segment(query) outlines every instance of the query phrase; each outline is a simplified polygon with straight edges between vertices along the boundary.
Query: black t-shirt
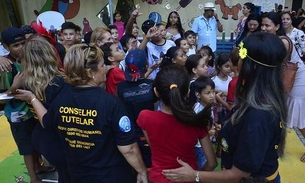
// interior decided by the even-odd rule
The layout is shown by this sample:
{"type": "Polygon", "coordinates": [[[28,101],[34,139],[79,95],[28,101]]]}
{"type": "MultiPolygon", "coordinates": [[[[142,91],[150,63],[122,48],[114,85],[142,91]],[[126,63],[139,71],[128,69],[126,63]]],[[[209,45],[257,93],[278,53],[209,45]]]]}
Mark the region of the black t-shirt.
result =
{"type": "Polygon", "coordinates": [[[85,182],[95,183],[124,182],[133,182],[132,178],[131,169],[129,165],[123,156],[119,151],[117,146],[124,146],[136,142],[136,137],[134,128],[128,117],[126,112],[123,106],[117,97],[107,94],[101,87],[77,87],[66,84],[59,95],[56,98],[43,118],[43,123],[46,128],[57,129],[64,146],[67,157],[68,166],[70,171],[71,181],[76,183],[85,182]]]}
{"type": "Polygon", "coordinates": [[[281,127],[281,122],[279,117],[274,115],[271,111],[266,111],[249,108],[244,114],[238,124],[234,125],[229,121],[221,130],[220,136],[222,147],[222,166],[227,169],[231,169],[233,165],[243,171],[251,173],[251,177],[267,177],[273,174],[278,168],[278,154],[277,149],[280,141],[282,128],[281,127]]]}

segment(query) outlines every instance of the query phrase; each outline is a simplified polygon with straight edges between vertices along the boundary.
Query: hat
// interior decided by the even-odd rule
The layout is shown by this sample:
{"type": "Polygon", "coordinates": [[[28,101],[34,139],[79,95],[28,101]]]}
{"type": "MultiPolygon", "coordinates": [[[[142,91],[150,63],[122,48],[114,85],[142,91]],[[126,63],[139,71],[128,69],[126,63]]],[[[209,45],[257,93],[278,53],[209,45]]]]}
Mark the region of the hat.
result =
{"type": "Polygon", "coordinates": [[[161,24],[162,20],[161,15],[159,13],[155,12],[151,12],[148,17],[148,19],[153,21],[158,24],[161,24]]]}
{"type": "Polygon", "coordinates": [[[125,59],[126,68],[125,69],[125,77],[127,81],[136,81],[141,75],[143,71],[144,71],[147,64],[147,58],[146,53],[144,50],[138,49],[133,49],[135,50],[131,50],[127,55],[125,59]]]}
{"type": "Polygon", "coordinates": [[[22,25],[24,26],[20,26],[22,27],[20,28],[23,33],[26,34],[34,34],[37,32],[29,25],[22,25]]]}
{"type": "Polygon", "coordinates": [[[214,10],[215,11],[216,10],[215,5],[211,2],[207,2],[209,3],[205,3],[204,6],[204,10],[214,10]]]}
{"type": "Polygon", "coordinates": [[[146,34],[147,34],[148,30],[154,26],[156,23],[157,26],[162,24],[157,23],[152,20],[147,20],[143,22],[142,27],[141,27],[143,32],[146,34]]]}
{"type": "Polygon", "coordinates": [[[22,31],[21,30],[21,29],[14,27],[10,27],[12,28],[8,28],[1,32],[1,36],[3,44],[5,44],[9,46],[9,45],[25,40],[25,37],[22,31]]]}

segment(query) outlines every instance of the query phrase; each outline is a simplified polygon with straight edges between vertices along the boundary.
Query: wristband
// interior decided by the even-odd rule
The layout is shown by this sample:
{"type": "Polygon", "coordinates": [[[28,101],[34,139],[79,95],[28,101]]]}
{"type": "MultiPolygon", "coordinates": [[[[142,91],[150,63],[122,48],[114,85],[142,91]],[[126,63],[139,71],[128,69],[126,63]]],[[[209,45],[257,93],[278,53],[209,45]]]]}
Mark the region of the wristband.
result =
{"type": "Polygon", "coordinates": [[[36,97],[32,98],[34,99],[31,99],[30,103],[32,104],[32,102],[36,100],[36,97]]]}

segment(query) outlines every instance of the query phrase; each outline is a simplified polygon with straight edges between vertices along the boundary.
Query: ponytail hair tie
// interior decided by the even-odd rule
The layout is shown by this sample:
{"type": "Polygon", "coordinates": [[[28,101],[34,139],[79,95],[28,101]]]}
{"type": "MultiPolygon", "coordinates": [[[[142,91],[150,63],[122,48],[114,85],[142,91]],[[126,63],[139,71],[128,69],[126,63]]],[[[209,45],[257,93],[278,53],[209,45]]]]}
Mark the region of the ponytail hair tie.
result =
{"type": "Polygon", "coordinates": [[[179,87],[175,84],[171,84],[169,88],[170,88],[171,91],[173,88],[177,88],[179,87]]]}

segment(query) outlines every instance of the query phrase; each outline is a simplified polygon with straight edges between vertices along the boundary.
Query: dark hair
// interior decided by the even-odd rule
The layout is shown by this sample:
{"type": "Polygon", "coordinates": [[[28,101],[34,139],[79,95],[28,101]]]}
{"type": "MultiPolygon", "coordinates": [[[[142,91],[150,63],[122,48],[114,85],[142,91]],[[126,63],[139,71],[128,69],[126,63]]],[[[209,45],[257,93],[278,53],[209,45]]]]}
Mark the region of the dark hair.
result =
{"type": "Polygon", "coordinates": [[[237,66],[238,64],[239,58],[240,60],[239,53],[239,48],[235,48],[230,52],[229,57],[230,61],[231,61],[233,66],[237,66]]]}
{"type": "Polygon", "coordinates": [[[186,39],[182,37],[175,40],[175,42],[176,46],[180,47],[181,45],[181,41],[186,39]]]}
{"type": "Polygon", "coordinates": [[[184,33],[184,37],[187,38],[189,35],[196,36],[196,33],[194,31],[190,30],[189,30],[184,33]]]}
{"type": "Polygon", "coordinates": [[[211,48],[208,46],[202,46],[197,52],[199,55],[200,53],[200,51],[203,50],[207,50],[208,51],[208,55],[213,57],[210,59],[212,60],[209,60],[207,64],[212,67],[214,66],[215,59],[215,55],[211,48]]]}
{"type": "Polygon", "coordinates": [[[253,13],[255,9],[255,5],[254,4],[250,2],[247,2],[243,5],[247,7],[247,9],[250,9],[250,13],[253,13]]]}
{"type": "Polygon", "coordinates": [[[215,84],[212,79],[208,76],[201,76],[195,80],[193,84],[194,90],[195,92],[199,92],[199,93],[208,86],[211,86],[212,89],[215,89],[215,84]]]}
{"type": "Polygon", "coordinates": [[[76,25],[72,22],[66,22],[62,24],[61,27],[61,31],[65,30],[66,29],[72,29],[76,31],[74,32],[78,31],[78,27],[81,28],[78,26],[76,25]]]}
{"type": "Polygon", "coordinates": [[[110,24],[109,26],[108,24],[108,28],[109,30],[116,29],[117,31],[117,26],[115,25],[110,24]]]}
{"type": "Polygon", "coordinates": [[[117,11],[114,13],[113,14],[114,23],[116,21],[115,18],[116,15],[119,14],[121,15],[122,14],[118,11],[117,11]]]}
{"type": "Polygon", "coordinates": [[[104,54],[103,56],[105,65],[111,65],[111,61],[109,61],[108,57],[112,56],[112,51],[110,47],[114,44],[116,43],[110,42],[106,42],[106,43],[100,46],[101,50],[105,53],[104,54]]]}
{"type": "Polygon", "coordinates": [[[199,127],[207,127],[210,121],[211,110],[210,106],[204,108],[200,113],[196,114],[193,110],[188,104],[188,102],[186,98],[188,94],[189,90],[189,77],[184,67],[175,64],[166,67],[160,70],[157,74],[155,80],[155,84],[156,90],[164,105],[168,106],[172,111],[173,115],[179,122],[183,124],[188,125],[199,127]],[[176,85],[176,87],[170,88],[172,85],[176,85]]]}
{"type": "Polygon", "coordinates": [[[184,29],[182,27],[181,18],[180,20],[180,15],[177,13],[179,12],[173,11],[169,13],[167,21],[166,28],[167,28],[171,26],[170,21],[170,17],[172,14],[176,14],[177,16],[177,21],[176,25],[179,33],[181,36],[182,38],[184,34],[184,29]]]}
{"type": "Polygon", "coordinates": [[[261,15],[260,15],[256,13],[251,13],[247,18],[245,24],[244,23],[244,28],[240,36],[236,39],[235,44],[237,47],[241,41],[248,35],[249,31],[248,25],[249,21],[254,20],[255,20],[259,23],[258,28],[253,32],[257,32],[261,31],[262,18],[261,15]]]}
{"type": "Polygon", "coordinates": [[[280,15],[278,13],[274,12],[270,12],[266,13],[262,15],[262,19],[265,18],[267,18],[271,20],[275,25],[275,26],[279,25],[279,29],[276,32],[277,35],[280,36],[286,35],[282,25],[282,21],[280,15]]]}
{"type": "Polygon", "coordinates": [[[137,39],[134,35],[130,34],[125,34],[121,37],[120,42],[124,50],[124,52],[127,52],[128,51],[127,46],[127,42],[128,44],[129,40],[135,38],[133,39],[137,39]]]}
{"type": "Polygon", "coordinates": [[[286,129],[287,109],[284,91],[282,81],[282,64],[286,56],[287,52],[284,44],[279,37],[273,34],[261,32],[256,32],[245,38],[243,42],[244,46],[247,50],[247,55],[243,60],[237,83],[236,92],[236,105],[239,107],[231,118],[231,122],[235,124],[239,122],[244,113],[250,108],[253,108],[266,111],[271,111],[275,116],[279,116],[283,125],[281,138],[278,151],[279,157],[283,156],[284,145],[286,133],[286,129]],[[263,64],[271,65],[276,67],[269,67],[263,64]]]}
{"type": "Polygon", "coordinates": [[[227,53],[223,53],[219,54],[219,55],[216,62],[215,68],[218,74],[220,72],[220,68],[225,64],[230,61],[229,56],[227,53]]]}
{"type": "Polygon", "coordinates": [[[193,70],[193,68],[196,68],[198,66],[199,62],[200,59],[203,58],[202,55],[198,54],[193,54],[189,56],[186,61],[185,66],[186,70],[187,70],[190,77],[192,77],[194,75],[193,70]]]}
{"type": "Polygon", "coordinates": [[[174,64],[173,63],[173,59],[175,59],[178,55],[178,51],[182,49],[181,48],[177,46],[172,46],[174,47],[169,48],[166,53],[163,57],[162,61],[160,65],[160,68],[162,68],[168,65],[174,64]]]}

